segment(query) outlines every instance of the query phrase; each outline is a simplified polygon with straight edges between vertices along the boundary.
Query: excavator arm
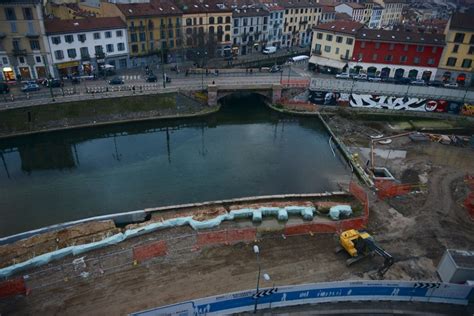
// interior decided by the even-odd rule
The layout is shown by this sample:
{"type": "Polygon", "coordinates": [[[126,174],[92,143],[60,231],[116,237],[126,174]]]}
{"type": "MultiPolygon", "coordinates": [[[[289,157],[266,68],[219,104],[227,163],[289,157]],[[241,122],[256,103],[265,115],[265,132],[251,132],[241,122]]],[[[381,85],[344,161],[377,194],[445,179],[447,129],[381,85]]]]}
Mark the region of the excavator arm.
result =
{"type": "Polygon", "coordinates": [[[379,277],[383,277],[384,275],[390,268],[393,264],[394,263],[394,259],[391,254],[390,254],[382,248],[375,243],[372,239],[366,239],[366,244],[370,251],[374,252],[380,256],[384,258],[384,263],[377,271],[377,275],[378,273],[379,277]]]}

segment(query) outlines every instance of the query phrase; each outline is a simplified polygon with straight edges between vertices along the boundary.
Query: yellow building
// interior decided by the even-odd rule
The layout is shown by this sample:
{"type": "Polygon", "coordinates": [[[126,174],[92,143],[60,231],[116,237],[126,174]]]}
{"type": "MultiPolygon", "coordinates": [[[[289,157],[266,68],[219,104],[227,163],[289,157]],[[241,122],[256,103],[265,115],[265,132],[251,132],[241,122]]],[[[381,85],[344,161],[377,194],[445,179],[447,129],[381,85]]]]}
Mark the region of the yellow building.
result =
{"type": "Polygon", "coordinates": [[[355,21],[336,21],[322,24],[314,27],[311,53],[312,55],[309,62],[314,68],[318,68],[324,72],[339,72],[345,68],[352,57],[356,34],[363,26],[363,24],[355,21]]]}
{"type": "Polygon", "coordinates": [[[0,64],[1,72],[0,79],[8,81],[15,80],[23,80],[41,78],[45,78],[52,73],[51,57],[48,44],[46,39],[43,18],[42,4],[40,0],[23,0],[21,1],[0,1],[0,64]]]}
{"type": "Polygon", "coordinates": [[[48,17],[51,15],[59,19],[65,20],[76,19],[80,19],[94,17],[115,17],[121,14],[116,5],[108,2],[99,2],[94,5],[94,3],[83,2],[71,3],[63,3],[47,2],[44,7],[45,13],[48,17]]]}
{"type": "Polygon", "coordinates": [[[312,0],[292,0],[281,4],[285,8],[284,19],[284,41],[287,47],[296,46],[304,46],[311,44],[312,28],[318,24],[321,17],[323,5],[320,4],[312,0]]]}
{"type": "Polygon", "coordinates": [[[456,82],[461,85],[469,85],[474,83],[473,76],[474,42],[474,14],[470,13],[454,13],[446,27],[446,44],[439,65],[437,75],[438,79],[445,81],[449,81],[456,82]]]}
{"type": "Polygon", "coordinates": [[[167,62],[172,61],[175,57],[178,49],[182,48],[182,12],[175,4],[167,0],[152,0],[148,3],[117,4],[121,14],[127,25],[128,31],[130,58],[133,66],[159,63],[162,57],[167,62]]]}
{"type": "Polygon", "coordinates": [[[184,40],[185,47],[190,48],[197,48],[196,52],[200,51],[205,52],[211,57],[215,55],[222,56],[231,54],[231,39],[232,35],[231,31],[232,23],[232,10],[228,7],[221,3],[216,3],[212,1],[186,0],[181,0],[178,5],[182,12],[184,40]]]}

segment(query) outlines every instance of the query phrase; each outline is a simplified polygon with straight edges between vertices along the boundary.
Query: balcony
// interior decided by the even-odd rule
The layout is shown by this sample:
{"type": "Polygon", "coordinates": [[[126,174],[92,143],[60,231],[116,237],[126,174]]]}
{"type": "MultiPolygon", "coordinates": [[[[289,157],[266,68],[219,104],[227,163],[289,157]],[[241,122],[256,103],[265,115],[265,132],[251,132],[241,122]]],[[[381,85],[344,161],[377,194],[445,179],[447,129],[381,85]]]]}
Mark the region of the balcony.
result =
{"type": "Polygon", "coordinates": [[[322,55],[322,51],[320,50],[313,49],[312,52],[313,55],[322,55]]]}
{"type": "Polygon", "coordinates": [[[306,24],[309,22],[307,21],[300,21],[299,24],[302,25],[306,24]]]}
{"type": "Polygon", "coordinates": [[[41,35],[35,31],[33,32],[27,32],[25,35],[26,37],[31,38],[37,38],[41,35]]]}
{"type": "Polygon", "coordinates": [[[82,61],[90,61],[91,58],[90,55],[82,55],[81,58],[82,61]]]}
{"type": "Polygon", "coordinates": [[[14,56],[26,56],[27,54],[27,50],[25,49],[13,49],[12,52],[14,56]]]}
{"type": "Polygon", "coordinates": [[[130,32],[135,32],[136,31],[135,26],[130,26],[129,29],[130,32]]]}
{"type": "Polygon", "coordinates": [[[346,55],[342,55],[341,54],[340,59],[346,61],[350,61],[351,60],[350,56],[346,55]]]}

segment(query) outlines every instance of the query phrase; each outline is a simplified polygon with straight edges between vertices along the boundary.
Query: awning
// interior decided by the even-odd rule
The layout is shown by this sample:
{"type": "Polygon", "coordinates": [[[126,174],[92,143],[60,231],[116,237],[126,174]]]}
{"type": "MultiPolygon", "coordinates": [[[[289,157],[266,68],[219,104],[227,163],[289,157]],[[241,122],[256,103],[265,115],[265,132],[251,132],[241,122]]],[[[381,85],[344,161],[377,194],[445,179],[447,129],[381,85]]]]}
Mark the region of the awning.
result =
{"type": "Polygon", "coordinates": [[[317,56],[311,56],[309,63],[316,64],[322,66],[330,67],[335,68],[341,69],[345,67],[346,63],[344,62],[326,58],[317,56]]]}

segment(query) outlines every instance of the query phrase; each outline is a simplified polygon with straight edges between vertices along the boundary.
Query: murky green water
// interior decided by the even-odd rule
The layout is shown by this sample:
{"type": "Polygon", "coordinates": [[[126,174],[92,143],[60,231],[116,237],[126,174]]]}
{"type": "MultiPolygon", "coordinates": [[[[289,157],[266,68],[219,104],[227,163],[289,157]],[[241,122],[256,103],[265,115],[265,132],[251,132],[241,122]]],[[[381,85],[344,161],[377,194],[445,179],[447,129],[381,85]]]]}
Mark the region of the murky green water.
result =
{"type": "Polygon", "coordinates": [[[319,192],[336,189],[336,181],[348,180],[349,172],[340,158],[335,158],[328,145],[328,135],[316,118],[285,116],[269,110],[256,97],[243,97],[230,100],[217,114],[203,118],[137,123],[43,134],[0,141],[0,237],[57,223],[98,215],[142,209],[148,207],[248,196],[289,193],[319,192]]]}

